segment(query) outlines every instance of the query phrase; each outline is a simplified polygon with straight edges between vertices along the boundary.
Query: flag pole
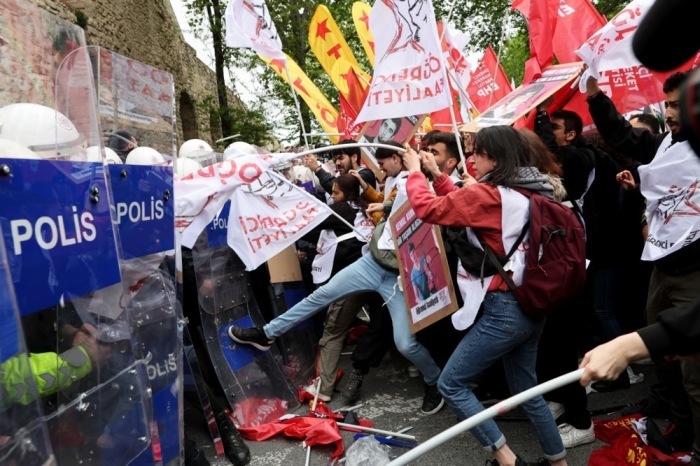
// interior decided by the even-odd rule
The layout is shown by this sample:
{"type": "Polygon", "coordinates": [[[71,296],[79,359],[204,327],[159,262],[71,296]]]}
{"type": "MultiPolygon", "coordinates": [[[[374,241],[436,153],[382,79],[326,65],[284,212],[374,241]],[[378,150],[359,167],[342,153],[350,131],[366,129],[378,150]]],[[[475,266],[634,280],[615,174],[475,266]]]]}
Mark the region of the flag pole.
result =
{"type": "MultiPolygon", "coordinates": [[[[442,62],[444,69],[445,83],[448,88],[449,104],[449,109],[453,130],[456,140],[461,163],[465,170],[466,168],[466,160],[463,151],[458,128],[456,122],[456,118],[453,106],[453,98],[451,90],[449,73],[448,70],[448,64],[443,53],[443,58],[442,62]]],[[[443,22],[443,27],[441,36],[439,39],[438,45],[442,52],[442,44],[450,20],[454,10],[457,0],[454,0],[451,5],[446,18],[443,22]]]]}
{"type": "MultiPolygon", "coordinates": [[[[472,108],[476,108],[466,92],[460,87],[457,79],[453,72],[448,71],[448,75],[452,82],[455,86],[460,94],[460,97],[465,100],[465,102],[472,108]]],[[[472,119],[471,113],[467,110],[467,117],[470,122],[472,119]]]]}
{"type": "Polygon", "coordinates": [[[291,90],[301,127],[305,145],[308,149],[309,145],[307,135],[302,116],[301,111],[300,105],[297,96],[296,91],[294,88],[289,70],[288,71],[287,61],[285,58],[284,62],[284,66],[287,78],[287,80],[291,90]]]}

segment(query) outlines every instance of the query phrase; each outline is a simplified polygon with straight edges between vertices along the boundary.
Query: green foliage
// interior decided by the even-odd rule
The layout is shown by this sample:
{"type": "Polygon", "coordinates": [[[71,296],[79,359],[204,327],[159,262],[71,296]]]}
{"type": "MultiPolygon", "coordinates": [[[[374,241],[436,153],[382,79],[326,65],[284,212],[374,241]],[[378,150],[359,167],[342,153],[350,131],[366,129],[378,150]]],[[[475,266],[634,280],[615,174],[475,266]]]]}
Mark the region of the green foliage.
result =
{"type": "MultiPolygon", "coordinates": [[[[258,105],[254,105],[247,108],[243,106],[230,106],[223,108],[218,104],[218,100],[215,95],[211,95],[195,105],[204,110],[217,120],[221,121],[223,116],[227,117],[231,124],[230,134],[225,134],[224,136],[239,134],[238,139],[255,145],[264,146],[275,141],[271,136],[272,127],[266,119],[263,111],[258,105]]],[[[212,135],[221,134],[220,127],[210,127],[209,130],[212,135]]],[[[231,141],[221,143],[222,148],[231,143],[231,141]]]]}
{"type": "Polygon", "coordinates": [[[89,19],[87,15],[81,10],[77,10],[75,13],[76,19],[76,24],[80,27],[85,30],[87,30],[89,24],[89,19]]]}
{"type": "Polygon", "coordinates": [[[524,73],[524,63],[530,57],[529,44],[529,39],[526,32],[522,31],[506,40],[500,57],[500,61],[507,75],[514,80],[516,86],[521,85],[524,73]]]}

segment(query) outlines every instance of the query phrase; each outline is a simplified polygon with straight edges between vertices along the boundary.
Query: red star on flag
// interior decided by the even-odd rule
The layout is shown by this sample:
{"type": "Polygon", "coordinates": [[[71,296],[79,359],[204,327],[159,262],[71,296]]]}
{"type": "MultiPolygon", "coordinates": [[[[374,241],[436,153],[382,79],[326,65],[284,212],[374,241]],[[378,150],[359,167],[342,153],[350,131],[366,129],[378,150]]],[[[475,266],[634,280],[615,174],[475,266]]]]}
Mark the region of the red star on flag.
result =
{"type": "Polygon", "coordinates": [[[316,37],[321,37],[325,42],[325,35],[332,31],[327,27],[327,23],[328,19],[324,19],[324,20],[318,23],[316,31],[316,37]]]}
{"type": "Polygon", "coordinates": [[[270,66],[276,68],[278,73],[281,73],[284,68],[285,68],[285,64],[284,60],[280,59],[274,59],[269,62],[270,66]]]}
{"type": "Polygon", "coordinates": [[[363,10],[362,15],[359,19],[360,21],[364,22],[367,29],[369,30],[369,18],[366,12],[364,11],[363,10]]]}

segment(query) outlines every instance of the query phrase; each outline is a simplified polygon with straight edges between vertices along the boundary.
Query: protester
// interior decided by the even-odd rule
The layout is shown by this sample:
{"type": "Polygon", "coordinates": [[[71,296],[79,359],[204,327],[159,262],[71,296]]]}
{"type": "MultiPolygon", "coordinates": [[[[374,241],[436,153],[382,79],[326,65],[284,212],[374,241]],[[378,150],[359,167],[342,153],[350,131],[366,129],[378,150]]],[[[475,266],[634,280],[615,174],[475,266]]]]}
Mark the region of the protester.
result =
{"type": "MultiPolygon", "coordinates": [[[[410,202],[418,217],[427,222],[468,228],[500,256],[512,248],[529,217],[529,198],[509,188],[520,187],[533,190],[552,198],[553,188],[537,169],[529,166],[529,148],[521,136],[511,127],[495,126],[481,130],[476,136],[474,157],[478,183],[458,190],[449,178],[443,174],[432,183],[437,195],[429,191],[422,172],[419,155],[409,148],[405,158],[405,164],[410,173],[407,188],[410,202]]],[[[475,280],[473,291],[482,295],[484,312],[460,343],[440,376],[439,387],[441,393],[460,421],[481,412],[484,408],[471,390],[470,385],[481,371],[502,357],[506,370],[506,376],[512,393],[518,393],[537,385],[535,370],[537,344],[544,325],[544,319],[530,316],[523,313],[508,286],[498,274],[483,281],[475,280]]],[[[553,465],[566,465],[566,452],[552,415],[542,397],[538,396],[522,405],[534,425],[545,456],[553,465]]],[[[494,421],[488,420],[471,431],[483,447],[493,452],[495,465],[524,464],[523,460],[512,451],[494,421]]],[[[512,258],[511,268],[516,284],[522,279],[525,252],[518,248],[512,258]]]]}
{"type": "MultiPolygon", "coordinates": [[[[359,147],[336,149],[334,152],[334,159],[337,175],[347,174],[352,170],[356,170],[368,185],[376,187],[376,177],[373,171],[365,167],[360,165],[361,157],[361,153],[359,147]]],[[[306,166],[314,172],[324,190],[330,194],[333,188],[334,176],[324,169],[317,159],[315,155],[310,155],[305,158],[306,166]]],[[[355,140],[347,139],[339,142],[338,144],[344,144],[355,143],[355,140]]]]}
{"type": "MultiPolygon", "coordinates": [[[[644,130],[635,130],[617,111],[611,100],[601,91],[595,79],[589,77],[586,83],[590,113],[603,139],[616,149],[648,165],[640,170],[642,193],[647,200],[646,216],[649,232],[642,258],[655,264],[649,285],[647,305],[647,322],[651,324],[656,321],[660,313],[671,306],[688,306],[700,295],[700,235],[690,235],[695,217],[680,212],[686,205],[693,213],[690,186],[687,186],[700,170],[700,161],[681,132],[679,110],[680,88],[686,77],[685,73],[675,73],[667,78],[662,87],[666,96],[664,117],[670,133],[656,135],[644,130]]],[[[663,389],[653,393],[652,402],[662,407],[666,400],[670,400],[674,420],[677,425],[678,449],[689,449],[694,431],[695,446],[700,448],[700,361],[671,362],[658,360],[654,362],[663,389]],[[687,418],[692,412],[692,426],[687,418]]]]}
{"type": "MultiPolygon", "coordinates": [[[[398,286],[398,270],[386,263],[392,260],[396,263],[394,245],[390,235],[381,223],[370,242],[370,252],[334,276],[330,281],[280,316],[274,319],[263,327],[247,328],[231,326],[228,331],[230,337],[238,343],[251,345],[263,351],[268,350],[276,338],[292,328],[300,321],[318,312],[330,303],[362,291],[378,291],[385,301],[394,325],[394,340],[400,353],[417,366],[423,376],[426,388],[421,410],[424,414],[434,414],[442,408],[444,402],[437,389],[437,382],[440,374],[440,370],[428,352],[416,339],[410,330],[407,311],[403,293],[398,286]],[[380,260],[384,261],[385,266],[380,264],[380,260]]],[[[379,149],[376,156],[381,169],[387,174],[390,190],[396,189],[399,193],[404,189],[403,158],[397,150],[379,149]]],[[[378,193],[364,182],[364,196],[380,197],[378,193]]],[[[383,203],[378,207],[383,210],[383,203]]],[[[400,147],[399,143],[392,144],[400,147]]]]}
{"type": "MultiPolygon", "coordinates": [[[[305,240],[317,243],[317,253],[313,261],[312,272],[315,284],[321,286],[337,273],[360,258],[365,244],[374,228],[367,229],[367,220],[364,214],[365,205],[360,196],[360,182],[351,174],[344,174],[334,179],[331,197],[333,201],[330,208],[345,220],[344,222],[334,215],[329,216],[304,237],[305,240]],[[358,239],[351,225],[366,235],[358,239]]],[[[351,325],[367,298],[366,294],[356,294],[330,304],[328,308],[323,328],[323,334],[319,342],[319,353],[317,361],[317,368],[321,382],[320,390],[316,390],[315,383],[305,387],[305,391],[326,402],[331,400],[335,383],[337,367],[345,338],[351,325]]]]}

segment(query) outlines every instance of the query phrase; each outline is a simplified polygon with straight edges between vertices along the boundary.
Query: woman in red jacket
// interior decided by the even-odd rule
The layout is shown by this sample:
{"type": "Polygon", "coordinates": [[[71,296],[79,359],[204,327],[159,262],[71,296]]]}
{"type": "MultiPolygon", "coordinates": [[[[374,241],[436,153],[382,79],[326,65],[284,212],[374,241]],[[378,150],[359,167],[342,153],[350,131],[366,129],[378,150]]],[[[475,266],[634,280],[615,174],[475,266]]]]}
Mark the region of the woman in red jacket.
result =
{"type": "MultiPolygon", "coordinates": [[[[528,144],[517,131],[507,125],[482,129],[476,136],[474,158],[477,183],[463,188],[456,188],[450,178],[443,174],[433,182],[434,193],[430,191],[421,170],[421,158],[429,154],[417,154],[409,148],[403,162],[410,173],[407,184],[408,197],[417,216],[429,223],[466,228],[469,241],[479,248],[481,240],[500,257],[513,249],[514,253],[504,268],[510,271],[517,286],[521,283],[527,252],[524,247],[528,240],[516,243],[529,217],[529,199],[512,188],[516,187],[538,192],[552,198],[553,190],[547,178],[529,164],[530,152],[528,144]]],[[[441,374],[438,385],[440,392],[461,421],[485,409],[470,389],[478,374],[502,358],[511,393],[518,393],[537,385],[535,369],[537,346],[544,324],[544,319],[523,314],[516,299],[500,276],[496,275],[487,277],[469,276],[465,305],[451,317],[456,329],[465,328],[473,321],[473,317],[482,305],[483,313],[458,345],[441,374]]],[[[566,453],[555,422],[542,396],[526,402],[523,407],[534,426],[545,457],[553,465],[566,466],[566,453]]],[[[470,431],[484,448],[493,453],[493,465],[522,465],[527,464],[509,448],[504,437],[493,420],[488,420],[470,431]]]]}

